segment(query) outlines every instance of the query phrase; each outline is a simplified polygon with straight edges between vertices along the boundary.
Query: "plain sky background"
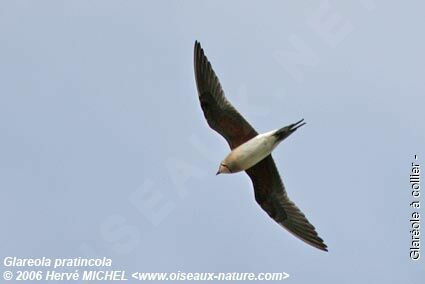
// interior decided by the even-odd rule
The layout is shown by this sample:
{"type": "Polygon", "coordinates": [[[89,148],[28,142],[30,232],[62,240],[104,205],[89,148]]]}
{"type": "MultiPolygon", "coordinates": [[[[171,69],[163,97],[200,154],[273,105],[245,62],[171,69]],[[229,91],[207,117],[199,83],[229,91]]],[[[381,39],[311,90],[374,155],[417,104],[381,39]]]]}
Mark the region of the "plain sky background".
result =
{"type": "Polygon", "coordinates": [[[0,211],[3,230],[0,236],[0,256],[41,257],[112,257],[114,268],[128,271],[177,272],[288,272],[287,283],[423,283],[425,276],[425,246],[422,259],[416,263],[409,259],[411,201],[409,175],[413,155],[417,154],[422,167],[425,156],[425,79],[424,2],[411,2],[365,0],[348,2],[328,1],[235,1],[0,1],[0,211]],[[193,46],[195,39],[200,41],[220,80],[228,98],[260,133],[306,118],[307,124],[278,147],[273,155],[290,197],[307,216],[330,248],[327,254],[296,239],[270,219],[255,202],[251,182],[245,174],[214,176],[219,163],[229,150],[225,140],[207,126],[198,101],[193,72],[193,46]]]}

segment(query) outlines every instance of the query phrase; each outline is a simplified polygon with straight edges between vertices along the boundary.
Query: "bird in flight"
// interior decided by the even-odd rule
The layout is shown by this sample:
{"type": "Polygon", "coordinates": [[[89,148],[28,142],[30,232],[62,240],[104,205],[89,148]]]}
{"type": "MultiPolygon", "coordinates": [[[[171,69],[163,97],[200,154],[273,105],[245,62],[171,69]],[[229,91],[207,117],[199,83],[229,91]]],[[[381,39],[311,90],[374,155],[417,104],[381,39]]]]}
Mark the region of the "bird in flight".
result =
{"type": "Polygon", "coordinates": [[[219,81],[199,42],[196,40],[194,48],[194,66],[197,89],[202,110],[209,126],[224,137],[232,150],[220,164],[217,174],[224,173],[228,174],[243,171],[247,173],[253,184],[256,201],[271,218],[294,235],[312,246],[327,252],[327,246],[318,235],[314,227],[300,210],[289,198],[272,157],[271,153],[277,145],[305,124],[302,120],[279,129],[259,134],[230,103],[225,96],[219,81]]]}

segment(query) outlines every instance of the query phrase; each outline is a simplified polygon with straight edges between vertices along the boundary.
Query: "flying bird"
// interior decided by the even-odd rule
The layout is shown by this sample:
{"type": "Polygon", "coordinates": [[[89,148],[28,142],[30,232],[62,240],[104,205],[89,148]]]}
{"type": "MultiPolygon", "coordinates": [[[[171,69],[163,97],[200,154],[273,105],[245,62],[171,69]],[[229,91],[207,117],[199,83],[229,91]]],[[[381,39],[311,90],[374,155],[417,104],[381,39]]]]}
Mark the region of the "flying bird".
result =
{"type": "Polygon", "coordinates": [[[255,198],[257,202],[267,214],[279,224],[301,240],[323,251],[327,251],[327,246],[318,235],[314,227],[300,210],[289,198],[272,157],[271,153],[277,145],[306,123],[302,120],[279,129],[259,134],[231,104],[226,98],[220,83],[199,42],[196,40],[194,48],[194,66],[197,89],[202,110],[209,126],[225,138],[230,147],[231,151],[220,164],[217,174],[224,173],[228,174],[245,171],[251,179],[254,188],[255,198]]]}

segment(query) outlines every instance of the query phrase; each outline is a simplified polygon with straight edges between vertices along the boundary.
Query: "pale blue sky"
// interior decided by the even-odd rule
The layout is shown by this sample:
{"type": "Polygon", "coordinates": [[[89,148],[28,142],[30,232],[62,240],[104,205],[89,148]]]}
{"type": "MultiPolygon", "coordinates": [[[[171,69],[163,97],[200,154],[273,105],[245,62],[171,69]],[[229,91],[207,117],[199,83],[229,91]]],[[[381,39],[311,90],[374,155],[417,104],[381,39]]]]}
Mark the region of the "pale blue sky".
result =
{"type": "Polygon", "coordinates": [[[421,1],[402,3],[370,0],[339,3],[335,1],[269,1],[266,6],[246,1],[25,1],[1,1],[0,8],[0,211],[3,228],[0,238],[0,256],[44,256],[51,257],[110,256],[117,268],[132,271],[176,272],[288,272],[288,283],[418,283],[425,278],[423,259],[414,264],[409,257],[409,217],[412,211],[408,179],[413,154],[417,154],[422,165],[425,157],[424,94],[425,41],[423,35],[425,4],[421,1]],[[229,151],[225,140],[207,126],[198,102],[193,73],[193,43],[198,39],[206,51],[229,99],[260,133],[306,118],[307,125],[278,146],[273,155],[291,198],[309,218],[329,247],[328,254],[317,250],[296,239],[266,216],[255,202],[250,180],[244,173],[228,176],[215,176],[218,164],[229,151]]]}

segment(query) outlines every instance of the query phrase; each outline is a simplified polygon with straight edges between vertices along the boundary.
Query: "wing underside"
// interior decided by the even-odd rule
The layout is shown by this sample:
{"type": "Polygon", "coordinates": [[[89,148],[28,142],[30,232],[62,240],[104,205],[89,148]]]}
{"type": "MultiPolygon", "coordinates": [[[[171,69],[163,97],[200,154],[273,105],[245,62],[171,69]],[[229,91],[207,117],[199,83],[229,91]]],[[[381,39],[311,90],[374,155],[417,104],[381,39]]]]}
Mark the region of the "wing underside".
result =
{"type": "MultiPolygon", "coordinates": [[[[209,126],[224,137],[232,149],[244,143],[258,134],[255,130],[230,103],[225,96],[219,81],[199,42],[195,42],[194,53],[194,65],[196,82],[200,103],[205,117],[209,126]]],[[[283,227],[296,236],[307,243],[319,249],[327,251],[327,247],[317,233],[315,229],[298,208],[288,197],[272,157],[270,155],[246,171],[253,183],[256,200],[259,204],[268,214],[272,218],[283,227]]]]}
{"type": "Polygon", "coordinates": [[[246,171],[252,181],[256,200],[263,209],[273,219],[280,225],[297,237],[307,243],[321,250],[327,251],[327,246],[318,235],[313,225],[309,222],[305,216],[293,202],[289,198],[271,155],[246,171]]]}
{"type": "Polygon", "coordinates": [[[236,147],[254,137],[258,134],[254,129],[230,103],[225,96],[219,81],[199,42],[195,42],[194,55],[194,60],[195,78],[202,110],[209,126],[223,136],[228,143],[231,149],[236,147]]]}

